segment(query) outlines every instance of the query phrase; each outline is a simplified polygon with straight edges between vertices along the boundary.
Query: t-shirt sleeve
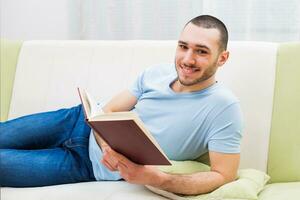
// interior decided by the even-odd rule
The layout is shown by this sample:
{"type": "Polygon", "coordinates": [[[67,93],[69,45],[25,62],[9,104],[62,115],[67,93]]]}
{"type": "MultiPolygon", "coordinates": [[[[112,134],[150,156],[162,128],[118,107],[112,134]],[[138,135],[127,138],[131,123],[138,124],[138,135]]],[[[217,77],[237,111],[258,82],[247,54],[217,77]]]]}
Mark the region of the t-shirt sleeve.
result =
{"type": "Polygon", "coordinates": [[[134,82],[129,88],[129,91],[138,99],[139,99],[143,92],[144,78],[145,71],[140,74],[139,74],[137,78],[134,82]]]}
{"type": "Polygon", "coordinates": [[[240,141],[241,143],[243,125],[242,120],[242,115],[239,103],[233,103],[224,109],[221,113],[217,115],[212,124],[208,142],[208,150],[211,151],[223,153],[240,153],[240,141]]]}

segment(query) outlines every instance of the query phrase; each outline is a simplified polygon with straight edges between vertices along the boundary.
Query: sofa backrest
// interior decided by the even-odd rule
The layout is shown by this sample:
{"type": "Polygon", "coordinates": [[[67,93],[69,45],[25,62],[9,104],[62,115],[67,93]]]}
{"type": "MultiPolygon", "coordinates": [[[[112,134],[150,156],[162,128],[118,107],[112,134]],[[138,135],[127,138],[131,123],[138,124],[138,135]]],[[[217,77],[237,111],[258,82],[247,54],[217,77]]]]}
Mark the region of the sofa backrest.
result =
{"type": "Polygon", "coordinates": [[[9,40],[5,39],[0,39],[0,121],[4,121],[7,119],[9,110],[9,106],[11,101],[11,93],[13,85],[15,74],[16,65],[18,60],[19,52],[22,45],[22,41],[9,40]]]}
{"type": "Polygon", "coordinates": [[[291,43],[281,44],[278,50],[277,57],[276,77],[274,97],[274,101],[271,132],[268,165],[268,173],[271,177],[270,182],[277,182],[300,181],[300,105],[300,42],[295,42],[291,43]]]}
{"type": "MultiPolygon", "coordinates": [[[[119,91],[129,86],[135,79],[138,73],[150,65],[161,63],[173,63],[176,45],[176,41],[28,41],[23,44],[18,62],[10,110],[9,118],[14,118],[27,114],[68,107],[80,103],[77,93],[76,87],[86,88],[96,99],[106,101],[119,91]]],[[[217,78],[231,89],[239,98],[243,109],[245,126],[242,147],[241,168],[250,167],[265,171],[267,170],[269,136],[271,123],[277,47],[276,43],[252,42],[229,42],[230,60],[219,70],[217,78]]]]}

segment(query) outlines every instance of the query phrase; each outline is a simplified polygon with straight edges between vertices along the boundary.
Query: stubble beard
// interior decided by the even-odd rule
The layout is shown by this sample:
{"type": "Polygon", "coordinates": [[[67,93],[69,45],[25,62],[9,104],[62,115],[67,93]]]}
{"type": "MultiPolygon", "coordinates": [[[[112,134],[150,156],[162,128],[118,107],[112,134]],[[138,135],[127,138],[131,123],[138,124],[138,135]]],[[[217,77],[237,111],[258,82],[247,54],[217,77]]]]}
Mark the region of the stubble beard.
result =
{"type": "MultiPolygon", "coordinates": [[[[192,86],[198,84],[207,80],[213,76],[216,72],[217,68],[216,66],[216,62],[215,62],[207,69],[206,69],[200,77],[193,80],[187,81],[180,79],[178,70],[176,66],[176,61],[175,63],[175,67],[177,74],[177,79],[181,85],[186,86],[192,86]]],[[[191,66],[192,68],[194,67],[192,66],[191,66]]]]}

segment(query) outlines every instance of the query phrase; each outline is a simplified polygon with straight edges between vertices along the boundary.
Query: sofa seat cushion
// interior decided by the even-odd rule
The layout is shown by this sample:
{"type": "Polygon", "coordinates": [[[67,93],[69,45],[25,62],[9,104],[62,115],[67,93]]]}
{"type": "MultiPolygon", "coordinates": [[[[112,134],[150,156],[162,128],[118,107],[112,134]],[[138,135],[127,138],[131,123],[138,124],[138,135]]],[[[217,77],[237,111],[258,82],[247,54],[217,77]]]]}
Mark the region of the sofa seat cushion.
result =
{"type": "Polygon", "coordinates": [[[264,189],[259,195],[259,200],[294,200],[299,199],[300,195],[300,182],[291,182],[287,183],[280,183],[268,184],[264,189]]]}
{"type": "Polygon", "coordinates": [[[87,182],[83,183],[67,184],[51,186],[40,187],[24,188],[17,188],[1,187],[1,200],[16,200],[20,199],[25,200],[85,200],[83,199],[92,200],[153,200],[168,200],[161,196],[155,194],[146,189],[144,186],[138,185],[130,184],[124,181],[101,181],[99,182],[87,182]]]}

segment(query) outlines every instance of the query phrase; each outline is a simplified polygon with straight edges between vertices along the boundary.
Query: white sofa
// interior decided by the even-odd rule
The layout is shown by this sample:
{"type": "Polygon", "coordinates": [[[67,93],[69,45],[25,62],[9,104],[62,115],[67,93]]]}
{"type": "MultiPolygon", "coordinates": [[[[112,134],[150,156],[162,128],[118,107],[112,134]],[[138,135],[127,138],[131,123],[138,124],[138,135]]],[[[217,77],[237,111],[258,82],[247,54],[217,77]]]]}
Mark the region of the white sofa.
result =
{"type": "MultiPolygon", "coordinates": [[[[138,73],[145,68],[154,64],[174,62],[174,57],[176,45],[176,41],[25,41],[22,46],[18,60],[9,114],[9,118],[13,118],[28,114],[72,106],[80,103],[76,90],[78,86],[85,88],[98,99],[106,101],[116,93],[130,85],[135,79],[138,73]]],[[[271,124],[277,52],[278,44],[262,42],[229,42],[230,59],[218,72],[217,79],[227,85],[237,95],[240,100],[244,116],[245,126],[242,147],[240,168],[254,168],[267,172],[269,137],[271,124]]],[[[66,200],[93,199],[111,200],[120,199],[166,199],[152,193],[142,186],[129,184],[123,181],[117,182],[94,182],[32,188],[1,188],[1,200],[13,200],[22,199],[39,200],[62,199],[66,200]]]]}

